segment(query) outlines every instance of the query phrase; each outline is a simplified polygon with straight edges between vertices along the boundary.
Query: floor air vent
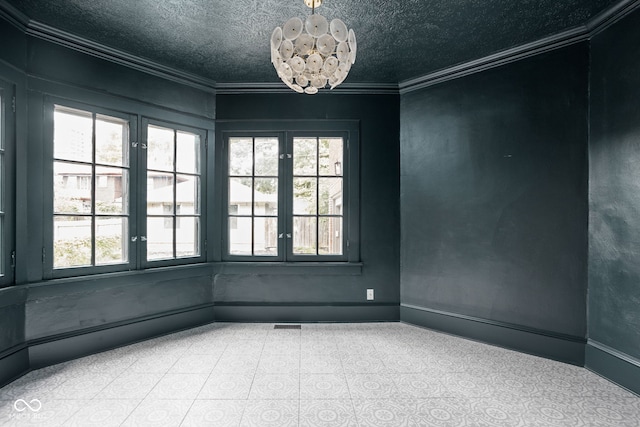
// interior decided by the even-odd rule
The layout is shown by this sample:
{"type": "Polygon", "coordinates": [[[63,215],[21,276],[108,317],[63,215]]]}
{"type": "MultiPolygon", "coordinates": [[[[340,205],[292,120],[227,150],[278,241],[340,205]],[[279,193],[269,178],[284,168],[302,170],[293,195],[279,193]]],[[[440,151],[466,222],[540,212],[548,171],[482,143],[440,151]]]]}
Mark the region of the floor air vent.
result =
{"type": "Polygon", "coordinates": [[[287,324],[283,324],[285,325],[274,325],[274,329],[301,329],[301,325],[287,324]]]}

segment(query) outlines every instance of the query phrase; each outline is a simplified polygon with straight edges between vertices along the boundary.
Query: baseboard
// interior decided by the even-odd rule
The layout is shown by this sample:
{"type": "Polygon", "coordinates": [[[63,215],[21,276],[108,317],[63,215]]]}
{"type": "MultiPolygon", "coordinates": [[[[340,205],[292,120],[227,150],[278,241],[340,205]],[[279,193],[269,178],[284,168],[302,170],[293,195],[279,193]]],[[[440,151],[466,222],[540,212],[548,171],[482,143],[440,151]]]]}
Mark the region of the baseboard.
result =
{"type": "Polygon", "coordinates": [[[32,370],[58,363],[141,341],[165,334],[171,333],[209,323],[214,322],[214,312],[212,303],[183,310],[178,310],[128,321],[120,322],[94,328],[90,328],[65,334],[61,334],[27,342],[28,348],[29,365],[32,370]]]}
{"type": "Polygon", "coordinates": [[[398,321],[400,317],[399,304],[272,304],[232,303],[216,303],[214,308],[215,312],[215,318],[217,322],[365,322],[388,321],[398,321]]]}
{"type": "Polygon", "coordinates": [[[444,312],[406,304],[401,304],[400,311],[400,319],[404,322],[433,329],[498,346],[579,366],[584,366],[585,352],[585,339],[568,335],[559,334],[552,332],[530,329],[525,327],[457,314],[444,312]]]}
{"type": "Polygon", "coordinates": [[[623,387],[640,396],[640,360],[593,340],[588,340],[586,347],[586,356],[585,367],[590,370],[623,387]]]}
{"type": "Polygon", "coordinates": [[[0,354],[0,388],[28,372],[29,370],[29,364],[28,349],[26,345],[22,344],[5,351],[0,354]]]}

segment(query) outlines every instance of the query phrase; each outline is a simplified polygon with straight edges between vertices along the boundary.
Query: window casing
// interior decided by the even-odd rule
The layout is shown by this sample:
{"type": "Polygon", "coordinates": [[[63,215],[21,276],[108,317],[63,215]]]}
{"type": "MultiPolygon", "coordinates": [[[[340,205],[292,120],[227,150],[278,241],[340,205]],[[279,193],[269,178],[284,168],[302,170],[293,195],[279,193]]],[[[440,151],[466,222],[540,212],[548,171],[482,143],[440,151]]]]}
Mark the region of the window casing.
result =
{"type": "Polygon", "coordinates": [[[12,284],[14,280],[15,256],[14,213],[15,206],[14,185],[14,170],[15,124],[15,114],[13,108],[14,90],[13,85],[0,80],[0,287],[12,284]]]}
{"type": "Polygon", "coordinates": [[[223,140],[223,193],[224,205],[222,231],[222,258],[226,261],[257,261],[358,262],[358,199],[350,194],[358,195],[358,122],[317,122],[272,123],[273,131],[260,130],[265,124],[233,123],[218,123],[218,137],[223,140]],[[240,130],[254,127],[258,130],[240,130]]]}
{"type": "Polygon", "coordinates": [[[45,132],[51,135],[49,172],[45,176],[50,176],[49,226],[45,227],[46,242],[43,257],[45,261],[44,278],[65,277],[201,262],[206,260],[205,225],[202,220],[206,215],[201,196],[206,187],[206,131],[74,102],[57,100],[47,102],[45,132]]]}

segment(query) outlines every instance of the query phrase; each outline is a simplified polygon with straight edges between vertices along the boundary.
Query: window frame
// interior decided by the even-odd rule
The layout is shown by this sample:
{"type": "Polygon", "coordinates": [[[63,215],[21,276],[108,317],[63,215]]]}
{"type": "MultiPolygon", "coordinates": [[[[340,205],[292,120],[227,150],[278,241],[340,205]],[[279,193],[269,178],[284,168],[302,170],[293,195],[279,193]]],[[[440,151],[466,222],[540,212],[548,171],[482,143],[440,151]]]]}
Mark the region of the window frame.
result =
{"type": "MultiPolygon", "coordinates": [[[[81,276],[131,270],[135,269],[138,264],[138,246],[132,236],[137,236],[137,195],[133,190],[136,186],[137,154],[132,142],[137,139],[138,131],[138,119],[137,115],[116,110],[55,97],[47,97],[44,104],[44,132],[46,144],[43,151],[45,156],[44,169],[44,225],[43,229],[44,233],[43,261],[44,267],[43,278],[48,279],[81,276]],[[95,265],[54,268],[54,165],[56,160],[54,156],[54,114],[56,107],[73,109],[91,113],[93,117],[101,115],[117,118],[127,121],[129,125],[129,139],[126,143],[128,148],[129,163],[127,167],[128,173],[128,212],[126,216],[128,220],[128,235],[123,237],[128,243],[128,260],[124,262],[104,265],[95,265]]],[[[91,159],[93,167],[97,166],[95,159],[91,159]]],[[[95,229],[92,229],[92,242],[95,235],[95,229]]],[[[91,216],[96,218],[96,213],[92,211],[91,216]]],[[[91,143],[95,145],[95,138],[91,143]]]]}
{"type": "Polygon", "coordinates": [[[15,165],[15,151],[16,131],[14,106],[15,94],[15,85],[0,79],[0,210],[0,215],[2,219],[2,232],[0,236],[0,288],[12,285],[15,280],[15,165]]]}
{"type": "Polygon", "coordinates": [[[240,262],[265,263],[272,262],[301,264],[306,263],[330,264],[360,262],[360,241],[359,220],[360,210],[359,191],[360,161],[359,157],[360,131],[360,120],[290,120],[244,121],[216,121],[216,139],[221,142],[216,164],[218,171],[217,178],[222,188],[222,200],[218,212],[220,219],[220,255],[223,262],[240,262]],[[285,234],[278,241],[278,256],[257,256],[233,255],[229,253],[229,216],[228,212],[229,192],[229,137],[255,137],[279,135],[280,153],[285,155],[279,165],[279,234],[285,234]],[[293,239],[287,238],[287,233],[291,233],[293,222],[293,160],[285,154],[293,154],[293,137],[335,137],[343,136],[343,162],[342,166],[343,190],[343,255],[309,255],[293,254],[293,239]]]}
{"type": "MultiPolygon", "coordinates": [[[[207,184],[208,150],[207,129],[190,126],[168,121],[142,116],[140,129],[141,135],[141,143],[139,152],[138,185],[136,189],[138,194],[138,210],[140,214],[137,220],[141,238],[143,244],[139,245],[139,256],[141,268],[148,268],[201,263],[207,261],[207,226],[208,222],[207,213],[207,184]],[[199,167],[200,189],[200,206],[199,255],[190,257],[178,257],[162,259],[147,260],[147,173],[148,125],[171,129],[175,132],[186,132],[198,135],[200,139],[200,163],[199,167]]],[[[173,175],[177,174],[174,156],[174,168],[173,175]]],[[[175,227],[172,228],[174,235],[174,249],[175,251],[175,227]]],[[[180,215],[174,213],[174,218],[179,219],[180,215]]]]}

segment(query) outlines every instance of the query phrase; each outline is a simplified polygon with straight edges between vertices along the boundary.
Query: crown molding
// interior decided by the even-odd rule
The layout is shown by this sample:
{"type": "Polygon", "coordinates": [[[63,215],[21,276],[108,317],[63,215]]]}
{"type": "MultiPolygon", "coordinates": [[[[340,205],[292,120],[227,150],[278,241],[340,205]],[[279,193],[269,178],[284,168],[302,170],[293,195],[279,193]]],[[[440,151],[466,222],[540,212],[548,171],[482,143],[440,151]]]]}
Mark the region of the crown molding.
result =
{"type": "Polygon", "coordinates": [[[209,92],[215,93],[215,81],[163,65],[157,62],[135,56],[125,52],[64,31],[31,19],[4,0],[0,0],[0,16],[21,30],[27,35],[48,41],[101,59],[172,81],[209,92]]]}
{"type": "Polygon", "coordinates": [[[590,38],[605,30],[634,11],[640,8],[640,0],[623,0],[592,18],[586,25],[590,33],[590,38]]]}
{"type": "MultiPolygon", "coordinates": [[[[398,83],[345,83],[330,91],[321,91],[317,94],[403,94],[458,78],[466,76],[585,41],[598,34],[628,15],[640,8],[640,0],[622,0],[613,6],[597,15],[584,25],[536,41],[511,48],[477,59],[463,63],[398,83]]],[[[4,0],[0,0],[0,17],[20,29],[28,35],[49,41],[93,56],[163,78],[213,93],[224,94],[265,93],[291,93],[291,90],[281,83],[273,82],[233,83],[217,83],[212,80],[189,73],[103,45],[33,20],[4,0]]]]}
{"type": "Polygon", "coordinates": [[[29,21],[29,17],[10,4],[4,0],[0,0],[0,18],[2,18],[19,29],[25,32],[29,21]]]}
{"type": "MultiPolygon", "coordinates": [[[[290,94],[295,93],[282,82],[257,82],[255,83],[216,83],[216,93],[219,95],[257,93],[267,93],[271,94],[280,93],[290,94]]],[[[394,83],[344,83],[339,86],[331,90],[320,90],[316,95],[345,94],[399,94],[398,85],[394,83]]]]}
{"type": "Polygon", "coordinates": [[[440,70],[418,77],[400,82],[399,86],[400,94],[404,94],[430,86],[490,69],[523,59],[541,54],[590,39],[636,10],[640,8],[640,0],[622,0],[614,5],[595,16],[584,25],[522,45],[502,51],[474,60],[440,70]]]}
{"type": "Polygon", "coordinates": [[[451,80],[466,76],[551,51],[584,41],[589,40],[589,33],[585,25],[573,29],[505,50],[474,60],[408,80],[403,81],[399,83],[400,95],[451,80]]]}

